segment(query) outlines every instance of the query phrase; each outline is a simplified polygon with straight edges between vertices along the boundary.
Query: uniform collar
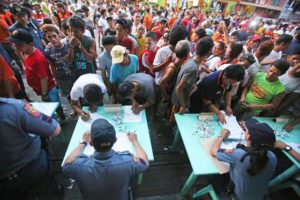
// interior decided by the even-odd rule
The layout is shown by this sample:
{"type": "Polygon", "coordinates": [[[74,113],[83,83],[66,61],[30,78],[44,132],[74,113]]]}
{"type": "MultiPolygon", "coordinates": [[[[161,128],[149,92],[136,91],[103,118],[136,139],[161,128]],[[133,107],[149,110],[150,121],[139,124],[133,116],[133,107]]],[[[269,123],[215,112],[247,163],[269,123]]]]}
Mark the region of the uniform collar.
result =
{"type": "Polygon", "coordinates": [[[115,153],[115,151],[111,150],[110,151],[102,152],[100,152],[96,151],[93,155],[94,157],[102,160],[103,159],[108,159],[114,155],[115,153]]]}

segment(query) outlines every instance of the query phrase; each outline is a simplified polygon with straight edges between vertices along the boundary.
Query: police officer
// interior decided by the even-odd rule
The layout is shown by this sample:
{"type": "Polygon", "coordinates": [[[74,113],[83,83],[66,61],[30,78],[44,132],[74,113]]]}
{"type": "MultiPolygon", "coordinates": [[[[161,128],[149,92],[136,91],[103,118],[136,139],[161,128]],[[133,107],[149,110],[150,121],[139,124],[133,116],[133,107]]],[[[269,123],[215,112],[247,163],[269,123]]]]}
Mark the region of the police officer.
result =
{"type": "Polygon", "coordinates": [[[53,137],[59,135],[61,129],[59,124],[51,118],[37,111],[29,104],[16,99],[4,98],[0,98],[0,169],[0,199],[26,199],[25,191],[26,192],[30,191],[34,185],[40,185],[45,178],[49,173],[49,162],[45,151],[41,149],[41,143],[40,136],[45,137],[53,137]]]}
{"type": "Polygon", "coordinates": [[[128,133],[128,137],[135,148],[137,153],[137,157],[126,151],[127,152],[118,153],[111,149],[116,140],[116,133],[114,128],[106,119],[97,119],[92,123],[91,134],[87,133],[84,134],[82,140],[65,161],[63,168],[64,173],[71,178],[76,180],[83,195],[84,199],[94,199],[117,200],[128,200],[130,194],[128,191],[132,178],[137,174],[146,170],[149,165],[147,156],[137,140],[137,137],[135,133],[128,133]],[[89,142],[95,148],[95,152],[92,156],[80,155],[81,153],[89,142]]]}

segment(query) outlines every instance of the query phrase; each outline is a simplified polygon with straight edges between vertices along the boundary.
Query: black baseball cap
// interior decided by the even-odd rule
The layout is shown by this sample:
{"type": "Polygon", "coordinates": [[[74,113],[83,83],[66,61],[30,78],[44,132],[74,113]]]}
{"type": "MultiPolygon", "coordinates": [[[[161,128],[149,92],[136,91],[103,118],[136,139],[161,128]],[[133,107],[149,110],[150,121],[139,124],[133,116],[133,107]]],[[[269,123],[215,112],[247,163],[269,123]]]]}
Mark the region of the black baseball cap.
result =
{"type": "Polygon", "coordinates": [[[251,54],[247,54],[243,55],[240,59],[241,60],[246,60],[251,64],[255,63],[256,61],[253,55],[251,54]]]}
{"type": "Polygon", "coordinates": [[[252,146],[255,146],[268,148],[272,148],[276,140],[275,133],[274,135],[274,130],[267,124],[258,122],[256,119],[252,118],[251,118],[246,121],[246,125],[249,131],[251,143],[252,146]]]}
{"type": "Polygon", "coordinates": [[[14,5],[10,8],[10,12],[14,15],[18,16],[20,15],[24,15],[28,14],[28,11],[25,9],[29,9],[24,7],[23,7],[16,4],[12,4],[14,5]]]}
{"type": "Polygon", "coordinates": [[[17,29],[13,31],[10,37],[10,41],[14,43],[19,44],[31,43],[33,42],[33,38],[31,34],[27,30],[23,29],[17,29]]]}
{"type": "Polygon", "coordinates": [[[112,124],[111,124],[105,119],[97,119],[92,123],[91,130],[91,139],[94,145],[95,146],[99,146],[104,148],[113,146],[116,140],[116,133],[114,128],[112,124]]]}

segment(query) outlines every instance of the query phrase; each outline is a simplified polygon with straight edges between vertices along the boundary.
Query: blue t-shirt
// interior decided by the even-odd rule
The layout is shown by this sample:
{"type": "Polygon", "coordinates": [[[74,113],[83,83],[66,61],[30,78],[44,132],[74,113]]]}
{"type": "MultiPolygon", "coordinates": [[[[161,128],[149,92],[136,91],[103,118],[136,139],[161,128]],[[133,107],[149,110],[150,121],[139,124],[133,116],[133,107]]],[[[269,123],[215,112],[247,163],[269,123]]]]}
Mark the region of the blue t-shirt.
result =
{"type": "Polygon", "coordinates": [[[124,82],[125,78],[131,74],[137,73],[139,64],[138,61],[138,57],[132,54],[129,54],[130,60],[130,61],[129,65],[125,66],[121,66],[118,64],[113,64],[111,68],[110,75],[110,82],[113,83],[119,84],[123,82],[124,82]]]}
{"type": "Polygon", "coordinates": [[[264,195],[268,188],[269,182],[275,170],[277,163],[277,159],[275,155],[269,150],[267,154],[269,160],[265,168],[258,174],[254,176],[250,176],[247,171],[247,170],[250,165],[250,156],[246,157],[242,163],[240,160],[246,152],[242,149],[238,148],[233,150],[233,152],[228,153],[221,150],[217,153],[216,158],[221,161],[228,162],[230,165],[230,176],[235,185],[235,193],[239,199],[244,200],[259,200],[263,199],[264,195]]]}

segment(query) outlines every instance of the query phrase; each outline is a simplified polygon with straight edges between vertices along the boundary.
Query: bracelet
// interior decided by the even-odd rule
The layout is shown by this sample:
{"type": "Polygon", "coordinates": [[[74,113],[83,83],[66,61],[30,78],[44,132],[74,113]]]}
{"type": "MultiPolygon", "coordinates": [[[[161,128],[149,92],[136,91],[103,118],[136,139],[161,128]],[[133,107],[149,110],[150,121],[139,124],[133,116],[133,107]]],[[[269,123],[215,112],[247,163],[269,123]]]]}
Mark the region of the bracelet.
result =
{"type": "Polygon", "coordinates": [[[220,137],[223,141],[224,139],[224,137],[220,136],[216,137],[219,139],[220,137]]]}

